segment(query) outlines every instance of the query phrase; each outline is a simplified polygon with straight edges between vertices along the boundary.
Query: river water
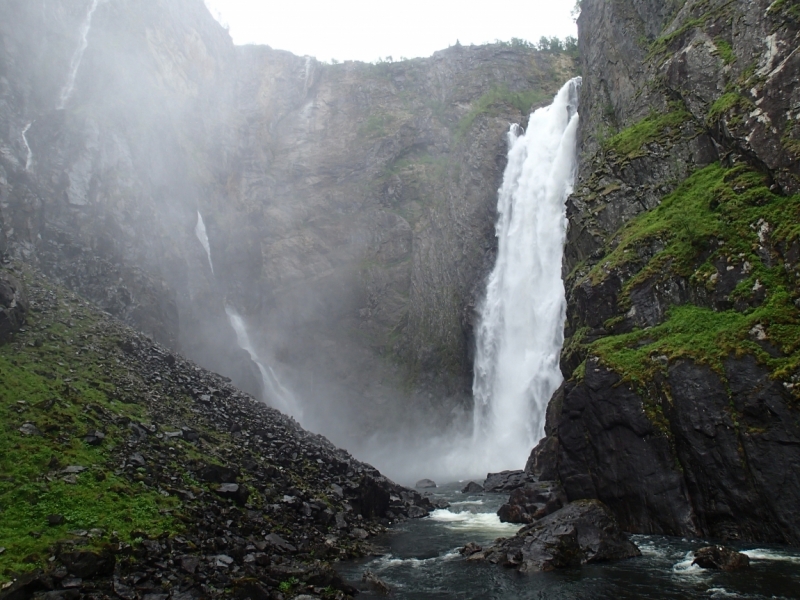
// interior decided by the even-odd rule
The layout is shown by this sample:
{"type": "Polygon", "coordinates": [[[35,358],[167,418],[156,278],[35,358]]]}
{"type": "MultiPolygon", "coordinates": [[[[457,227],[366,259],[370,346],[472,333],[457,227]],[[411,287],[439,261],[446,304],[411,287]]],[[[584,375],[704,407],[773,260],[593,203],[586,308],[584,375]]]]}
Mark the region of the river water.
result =
{"type": "MultiPolygon", "coordinates": [[[[500,523],[495,513],[508,496],[504,494],[460,494],[465,482],[438,487],[434,494],[451,502],[450,510],[436,510],[430,517],[401,523],[373,542],[385,555],[341,563],[338,568],[341,575],[355,585],[365,570],[370,570],[391,587],[391,598],[414,600],[430,599],[453,600],[481,599],[528,600],[652,598],[658,599],[711,598],[800,598],[800,550],[761,544],[740,544],[736,547],[750,556],[751,569],[737,573],[722,573],[691,566],[692,552],[711,542],[660,536],[634,535],[632,539],[642,551],[642,557],[552,572],[522,575],[499,566],[465,561],[457,551],[469,541],[486,544],[497,538],[513,535],[519,527],[500,523]]],[[[358,584],[364,590],[359,598],[381,597],[358,584]]]]}

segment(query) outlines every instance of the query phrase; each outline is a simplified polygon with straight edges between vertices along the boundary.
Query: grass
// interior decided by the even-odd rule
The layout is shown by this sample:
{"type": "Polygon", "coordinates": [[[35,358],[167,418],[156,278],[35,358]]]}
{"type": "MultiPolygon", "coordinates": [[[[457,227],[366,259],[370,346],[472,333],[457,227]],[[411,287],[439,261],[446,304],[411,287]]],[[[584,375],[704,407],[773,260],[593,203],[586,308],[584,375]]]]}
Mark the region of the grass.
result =
{"type": "Polygon", "coordinates": [[[800,195],[789,197],[772,194],[765,176],[745,166],[730,169],[714,164],[696,172],[685,181],[656,208],[635,218],[618,234],[615,247],[586,276],[597,282],[614,268],[630,273],[618,300],[622,311],[628,309],[631,290],[644,281],[683,276],[693,285],[713,291],[717,263],[750,263],[750,270],[730,296],[731,300],[751,300],[754,287],[762,287],[766,295],[762,301],[747,302],[740,310],[715,311],[711,308],[693,305],[673,306],[669,311],[666,321],[656,326],[598,340],[588,345],[586,350],[636,386],[645,386],[671,360],[690,358],[724,375],[723,362],[730,355],[752,354],[778,379],[788,378],[800,368],[800,312],[794,303],[798,294],[797,284],[783,264],[767,265],[760,258],[759,227],[764,221],[770,225],[769,244],[786,246],[800,237],[800,195]],[[772,356],[753,340],[750,332],[757,324],[763,328],[769,342],[780,351],[780,356],[772,356]],[[661,248],[650,257],[646,249],[654,247],[661,248]]]}
{"type": "Polygon", "coordinates": [[[678,133],[681,125],[690,119],[691,115],[684,108],[672,107],[669,112],[662,114],[652,114],[604,141],[604,148],[614,152],[620,156],[630,159],[644,155],[646,151],[645,146],[660,139],[670,138],[678,133]]]}
{"type": "Polygon", "coordinates": [[[131,432],[124,426],[126,419],[144,420],[144,410],[139,404],[117,401],[110,374],[117,366],[108,347],[116,345],[116,339],[103,330],[81,303],[59,300],[57,312],[46,317],[31,312],[26,325],[28,343],[9,343],[0,348],[0,544],[6,549],[0,556],[0,581],[6,581],[11,575],[43,566],[50,555],[50,549],[57,541],[70,538],[70,531],[101,529],[103,534],[80,538],[91,548],[107,544],[113,534],[128,542],[133,531],[154,534],[177,531],[179,527],[171,512],[178,506],[178,501],[115,474],[115,450],[124,444],[131,432]],[[101,430],[107,435],[101,446],[91,446],[83,440],[88,431],[101,430]],[[27,436],[18,430],[25,423],[33,423],[42,435],[27,436]],[[84,472],[69,477],[61,471],[71,465],[86,467],[84,472]],[[62,515],[65,520],[61,525],[49,526],[47,516],[62,515]]]}

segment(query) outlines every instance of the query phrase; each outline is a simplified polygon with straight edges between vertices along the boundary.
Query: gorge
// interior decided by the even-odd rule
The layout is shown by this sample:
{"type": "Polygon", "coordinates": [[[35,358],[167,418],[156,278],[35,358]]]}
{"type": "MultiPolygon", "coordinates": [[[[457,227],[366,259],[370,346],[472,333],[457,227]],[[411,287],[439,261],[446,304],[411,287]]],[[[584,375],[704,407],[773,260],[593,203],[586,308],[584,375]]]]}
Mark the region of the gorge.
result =
{"type": "MultiPolygon", "coordinates": [[[[800,412],[800,11],[789,0],[581,0],[577,50],[545,49],[516,40],[479,46],[454,45],[427,58],[393,62],[328,64],[264,46],[236,46],[200,0],[3,0],[0,4],[0,390],[3,428],[0,442],[0,577],[3,597],[74,597],[61,583],[83,578],[82,593],[133,598],[162,593],[178,597],[345,597],[365,567],[390,583],[399,597],[466,597],[500,588],[500,597],[610,597],[636,588],[639,597],[792,596],[800,562],[800,412]],[[454,551],[468,542],[488,544],[545,518],[530,501],[519,524],[500,523],[496,510],[542,485],[569,507],[600,500],[645,556],[522,581],[454,551]],[[750,579],[712,573],[686,562],[704,540],[743,549],[752,562],[750,579]],[[116,557],[82,578],[68,561],[84,547],[116,557]],[[502,492],[461,491],[466,482],[509,469],[502,492]],[[444,485],[424,491],[401,488],[425,477],[444,485]],[[373,543],[389,549],[380,559],[357,559],[374,551],[373,543]],[[340,577],[320,562],[345,560],[340,577]],[[129,522],[115,509],[136,500],[129,522]],[[13,579],[41,567],[41,578],[13,579]]],[[[518,568],[511,551],[499,562],[518,568]]]]}

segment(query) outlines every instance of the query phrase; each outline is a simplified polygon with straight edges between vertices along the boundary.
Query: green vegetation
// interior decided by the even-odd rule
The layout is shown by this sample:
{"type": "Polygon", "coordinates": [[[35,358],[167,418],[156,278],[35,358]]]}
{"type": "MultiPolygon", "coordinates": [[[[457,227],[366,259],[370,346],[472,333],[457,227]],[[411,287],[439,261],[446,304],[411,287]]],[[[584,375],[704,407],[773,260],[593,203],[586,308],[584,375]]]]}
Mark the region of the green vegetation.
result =
{"type": "Polygon", "coordinates": [[[791,17],[795,19],[800,19],[800,3],[795,0],[777,0],[772,3],[768,9],[768,14],[773,15],[783,14],[791,17]]]}
{"type": "Polygon", "coordinates": [[[770,266],[761,260],[759,230],[768,226],[770,244],[785,244],[800,239],[800,195],[789,197],[772,194],[764,176],[744,165],[728,169],[715,164],[695,172],[657,207],[633,220],[619,234],[605,260],[585,275],[596,282],[603,279],[610,269],[626,265],[636,273],[626,281],[619,299],[621,310],[628,309],[631,289],[644,281],[681,275],[696,285],[713,291],[718,274],[716,265],[747,265],[746,276],[729,296],[731,302],[742,301],[737,310],[714,311],[710,308],[689,305],[672,307],[665,322],[653,327],[601,339],[588,345],[587,351],[637,386],[644,386],[671,360],[688,357],[723,374],[722,361],[730,355],[752,354],[778,378],[786,378],[800,369],[800,314],[795,303],[798,290],[792,274],[781,264],[770,266]],[[769,354],[755,339],[753,331],[761,335],[780,353],[769,354]]]}
{"type": "Polygon", "coordinates": [[[471,128],[478,117],[485,116],[494,116],[499,115],[502,107],[512,107],[523,113],[527,113],[536,104],[548,99],[550,95],[540,90],[530,90],[522,92],[511,92],[506,86],[495,86],[478,99],[467,114],[459,121],[456,132],[456,137],[462,139],[471,128]]]}
{"type": "Polygon", "coordinates": [[[722,38],[716,38],[714,41],[719,55],[722,59],[725,64],[728,65],[732,64],[737,59],[730,44],[728,41],[722,38]]]}
{"type": "Polygon", "coordinates": [[[178,531],[179,525],[171,512],[179,505],[176,499],[145,488],[143,484],[114,474],[113,451],[131,436],[125,425],[127,419],[143,420],[144,410],[139,404],[117,401],[110,377],[117,364],[105,345],[117,343],[79,302],[59,300],[57,313],[43,317],[36,313],[29,314],[27,328],[36,341],[25,344],[6,344],[0,348],[0,535],[0,546],[7,548],[0,556],[0,582],[12,574],[43,566],[50,555],[48,550],[56,541],[70,537],[69,532],[84,529],[88,547],[100,547],[115,535],[128,542],[133,531],[154,534],[178,531]],[[107,435],[101,446],[90,446],[83,438],[93,430],[100,430],[107,435]],[[49,515],[62,515],[65,522],[57,525],[48,525],[49,515]],[[28,436],[19,430],[26,423],[36,428],[28,436]],[[82,472],[66,473],[64,469],[70,466],[84,467],[82,472]]]}
{"type": "Polygon", "coordinates": [[[733,109],[738,107],[744,109],[752,107],[752,102],[740,94],[735,92],[729,92],[724,94],[716,100],[709,110],[707,121],[709,124],[717,121],[723,116],[727,114],[733,109]]]}
{"type": "Polygon", "coordinates": [[[378,114],[370,114],[364,124],[359,127],[358,131],[358,135],[362,137],[373,138],[378,138],[386,136],[387,134],[386,128],[396,121],[396,116],[386,113],[380,113],[378,114]]]}
{"type": "Polygon", "coordinates": [[[672,106],[669,112],[662,114],[652,114],[606,140],[604,144],[604,149],[613,151],[619,155],[628,159],[635,158],[642,155],[646,152],[645,145],[663,138],[670,138],[678,134],[681,125],[690,119],[691,115],[682,107],[672,106]]]}

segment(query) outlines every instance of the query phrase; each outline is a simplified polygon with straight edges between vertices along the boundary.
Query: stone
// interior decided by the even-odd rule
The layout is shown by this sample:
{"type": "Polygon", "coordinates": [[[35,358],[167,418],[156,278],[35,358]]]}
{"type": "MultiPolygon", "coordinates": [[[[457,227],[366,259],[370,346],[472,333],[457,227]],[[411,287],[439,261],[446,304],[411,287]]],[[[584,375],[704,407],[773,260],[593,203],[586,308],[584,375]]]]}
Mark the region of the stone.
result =
{"type": "Polygon", "coordinates": [[[102,444],[102,443],[105,438],[105,434],[99,430],[90,432],[83,438],[86,443],[90,445],[95,446],[102,444]]]}
{"type": "Polygon", "coordinates": [[[523,486],[512,491],[508,502],[500,507],[497,513],[502,522],[522,524],[530,523],[556,511],[567,503],[567,497],[560,483],[553,481],[526,482],[523,486]]]}
{"type": "Polygon", "coordinates": [[[724,571],[734,571],[746,569],[750,568],[750,560],[748,556],[728,547],[716,545],[701,548],[695,551],[695,557],[692,563],[704,569],[716,569],[724,571]]]}
{"type": "Polygon", "coordinates": [[[361,581],[367,584],[370,591],[383,595],[388,595],[392,592],[389,586],[370,570],[367,570],[362,574],[361,581]]]}
{"type": "Polygon", "coordinates": [[[68,569],[69,573],[79,578],[91,578],[98,575],[107,575],[113,572],[115,564],[115,558],[114,554],[108,551],[100,552],[78,550],[70,552],[63,552],[58,555],[59,559],[64,565],[68,569]]]}
{"type": "Polygon", "coordinates": [[[416,482],[415,487],[419,489],[429,489],[437,487],[436,483],[430,479],[422,479],[416,482]]]}
{"type": "Polygon", "coordinates": [[[407,508],[407,516],[412,519],[425,517],[428,515],[428,511],[420,506],[413,505],[407,508]]]}
{"type": "Polygon", "coordinates": [[[527,482],[535,479],[523,470],[507,470],[499,473],[489,473],[483,485],[485,491],[494,493],[505,492],[509,492],[522,486],[527,482]]]}
{"type": "Polygon", "coordinates": [[[224,498],[232,499],[237,505],[241,506],[245,505],[250,494],[249,490],[245,486],[234,483],[223,483],[215,489],[216,494],[224,498]]]}
{"type": "Polygon", "coordinates": [[[68,466],[62,470],[62,473],[67,474],[79,474],[87,470],[87,468],[79,465],[72,465],[68,466]]]}
{"type": "Polygon", "coordinates": [[[18,279],[4,269],[0,268],[0,345],[7,343],[13,334],[20,330],[24,326],[29,307],[28,300],[22,285],[18,279]]]}
{"type": "Polygon", "coordinates": [[[495,545],[484,550],[485,560],[524,572],[547,571],[591,563],[635,557],[642,554],[621,530],[608,507],[596,500],[582,500],[574,502],[530,525],[523,527],[514,537],[499,540],[495,545]]]}
{"type": "Polygon", "coordinates": [[[47,517],[48,524],[51,526],[57,526],[62,524],[66,521],[62,514],[52,514],[47,517]]]}
{"type": "Polygon", "coordinates": [[[25,423],[17,430],[24,435],[29,436],[42,436],[42,432],[32,423],[25,423]]]}
{"type": "Polygon", "coordinates": [[[466,494],[472,494],[479,493],[484,491],[484,487],[474,481],[470,481],[461,491],[466,494]]]}
{"type": "Polygon", "coordinates": [[[199,470],[197,473],[198,478],[203,481],[210,483],[235,483],[238,479],[238,470],[231,468],[218,465],[207,465],[199,470]]]}

